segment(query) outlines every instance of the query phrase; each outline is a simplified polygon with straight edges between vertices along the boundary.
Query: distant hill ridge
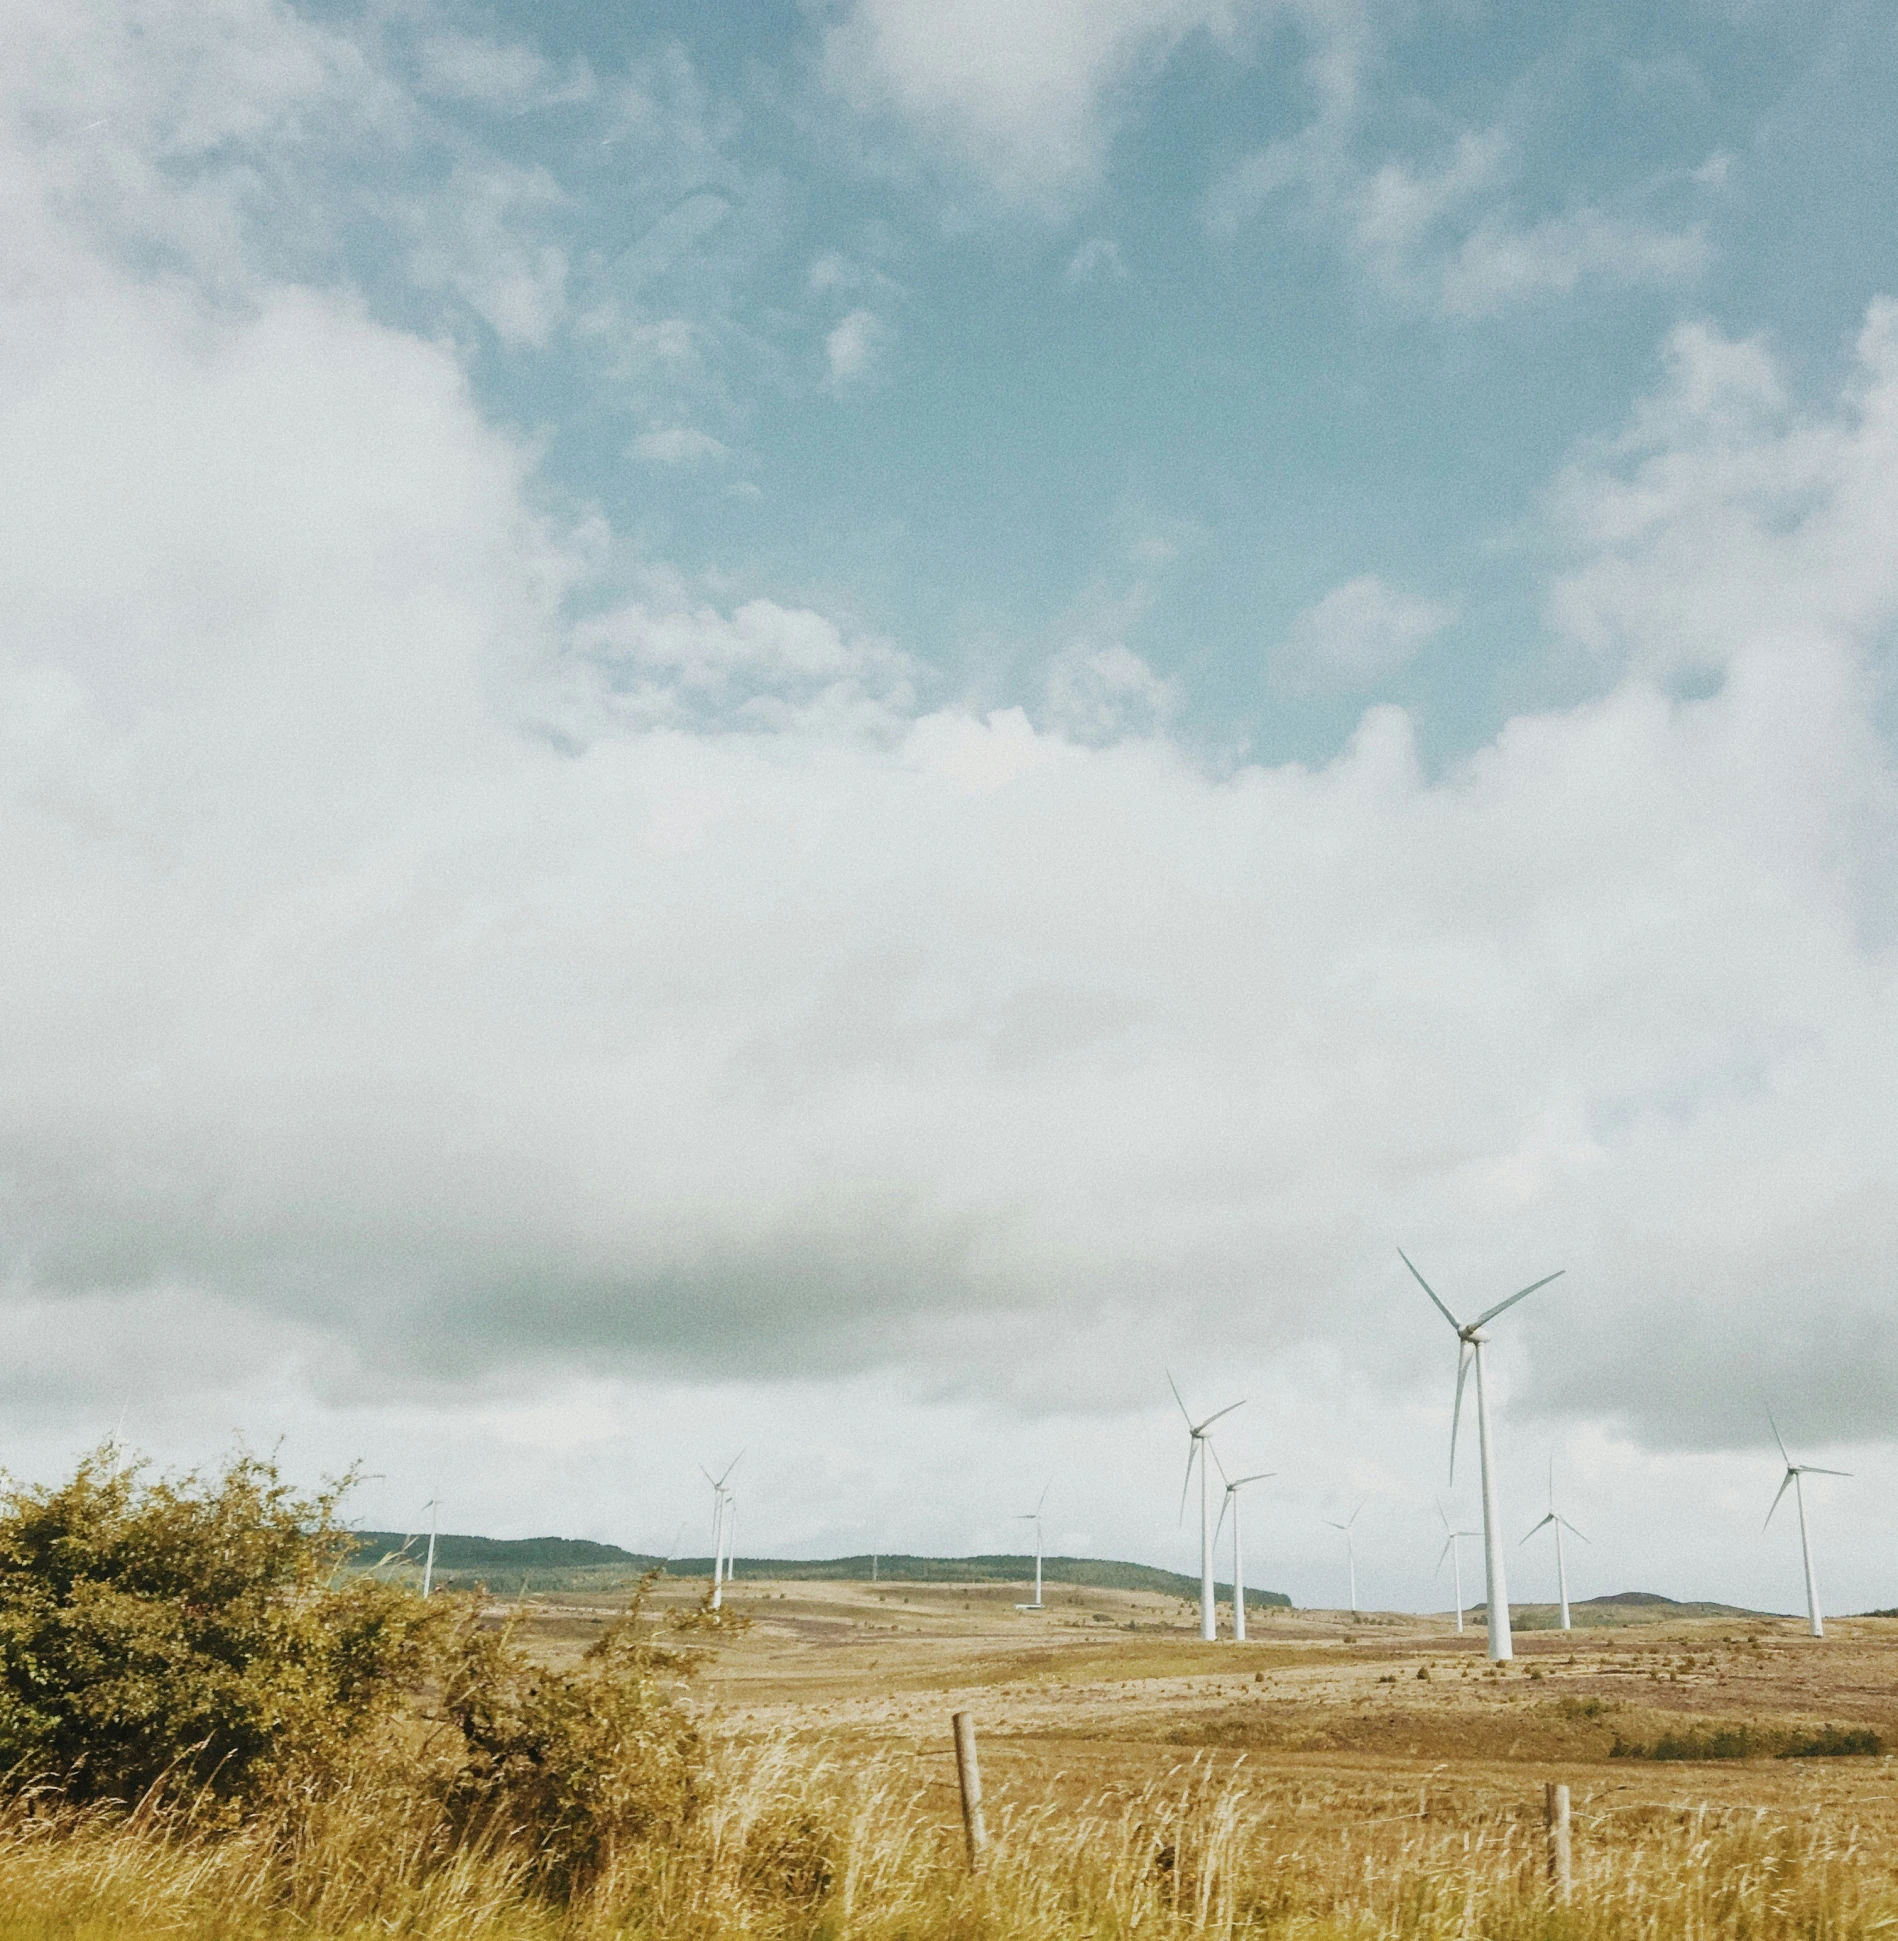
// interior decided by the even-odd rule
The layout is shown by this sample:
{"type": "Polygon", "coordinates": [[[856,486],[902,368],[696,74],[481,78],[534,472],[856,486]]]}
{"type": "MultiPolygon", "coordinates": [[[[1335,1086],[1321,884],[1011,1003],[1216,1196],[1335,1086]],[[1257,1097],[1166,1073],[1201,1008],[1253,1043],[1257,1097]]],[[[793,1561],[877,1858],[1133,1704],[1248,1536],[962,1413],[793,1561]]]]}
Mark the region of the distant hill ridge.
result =
{"type": "MultiPolygon", "coordinates": [[[[445,1532],[436,1537],[436,1573],[446,1581],[489,1574],[501,1581],[524,1574],[623,1578],[662,1565],[671,1576],[710,1576],[710,1556],[665,1558],[588,1540],[547,1537],[500,1539],[445,1532]]],[[[874,1573],[883,1581],[933,1583],[1032,1583],[1033,1555],[996,1554],[953,1558],[866,1554],[830,1559],[737,1558],[732,1566],[735,1579],[794,1581],[869,1581],[874,1573]]],[[[1079,1587],[1143,1591],[1196,1599],[1199,1580],[1176,1572],[1124,1561],[1050,1556],[1043,1559],[1044,1582],[1079,1587]]],[[[361,1530],[354,1534],[356,1566],[368,1569],[393,1556],[419,1569],[427,1550],[428,1536],[361,1530]]],[[[1247,1602],[1289,1608],[1292,1600],[1282,1592],[1247,1586],[1247,1602]]],[[[1231,1598],[1230,1583],[1215,1587],[1222,1600],[1231,1598]]]]}

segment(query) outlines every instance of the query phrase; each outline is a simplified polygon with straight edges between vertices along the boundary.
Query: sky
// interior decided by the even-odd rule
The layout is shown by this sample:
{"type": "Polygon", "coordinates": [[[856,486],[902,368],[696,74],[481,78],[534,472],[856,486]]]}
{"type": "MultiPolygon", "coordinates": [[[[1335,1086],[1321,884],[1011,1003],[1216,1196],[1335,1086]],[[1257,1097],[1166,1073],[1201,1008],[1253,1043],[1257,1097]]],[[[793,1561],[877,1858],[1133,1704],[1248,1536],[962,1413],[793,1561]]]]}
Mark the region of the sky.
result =
{"type": "Polygon", "coordinates": [[[357,1465],[364,1525],[564,1534],[674,1554],[708,1547],[711,1467],[735,1456],[741,1554],[1013,1551],[1045,1486],[1048,1548],[1193,1567],[1169,1369],[1241,1470],[1272,1469],[1247,1515],[1248,1577],[1318,1606],[1345,1596],[1337,1519],[1353,1510],[1365,1603],[1442,1609],[1439,1513],[1475,1515],[1473,1450],[1447,1475],[1455,1344],[1395,1249],[1464,1314],[1564,1270],[1495,1327],[1490,1366],[1514,1596],[1548,1596],[1553,1560],[1515,1544],[1559,1489],[1577,1595],[1637,1588],[1793,1610],[1801,1591],[1767,1410],[1798,1457],[1853,1472],[1809,1491],[1822,1590],[1836,1610],[1898,1604],[1898,710],[1891,687],[1898,606],[1898,15],[1844,0],[1511,8],[1481,0],[834,0],[736,7],[419,0],[0,0],[0,1463],[42,1481],[115,1429],[165,1469],[269,1450],[302,1483],[357,1465]]]}

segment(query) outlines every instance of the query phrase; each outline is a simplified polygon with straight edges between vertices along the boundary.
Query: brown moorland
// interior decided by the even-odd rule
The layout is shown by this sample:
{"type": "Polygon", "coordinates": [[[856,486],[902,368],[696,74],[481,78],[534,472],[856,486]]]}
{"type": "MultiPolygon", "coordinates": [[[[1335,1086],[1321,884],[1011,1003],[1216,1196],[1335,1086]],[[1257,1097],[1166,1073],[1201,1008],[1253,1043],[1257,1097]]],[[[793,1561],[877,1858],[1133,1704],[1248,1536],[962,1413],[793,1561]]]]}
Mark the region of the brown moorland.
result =
{"type": "MultiPolygon", "coordinates": [[[[1898,1773],[1887,1756],[1849,1748],[1898,1744],[1898,1620],[1848,1619],[1814,1642],[1792,1620],[1729,1615],[1521,1632],[1513,1665],[1488,1665],[1479,1628],[1457,1636],[1446,1618],[1255,1612],[1249,1643],[1201,1644],[1189,1608],[1154,1594],[1052,1587],[1043,1611],[1017,1611],[1010,1586],[740,1582],[728,1625],[686,1633],[704,1657],[677,1693],[714,1750],[705,1807],[683,1834],[623,1855],[590,1892],[560,1904],[534,1896],[521,1855],[501,1845],[441,1863],[373,1785],[294,1822],[202,1839],[106,1819],[49,1837],[22,1808],[0,1825],[0,1941],[162,1932],[232,1941],[274,1936],[585,1937],[861,1937],[866,1941],[1229,1936],[1496,1941],[1874,1936],[1898,1924],[1898,1773]],[[972,1876],[963,1849],[949,1727],[958,1709],[977,1719],[992,1842],[986,1866],[972,1876]],[[1563,1904],[1544,1879],[1543,1784],[1555,1779],[1574,1793],[1575,1891],[1563,1904]]],[[[624,1603],[606,1592],[497,1600],[486,1611],[551,1667],[573,1666],[624,1603]]],[[[650,1600],[651,1619],[686,1618],[702,1586],[669,1582],[650,1600]]]]}

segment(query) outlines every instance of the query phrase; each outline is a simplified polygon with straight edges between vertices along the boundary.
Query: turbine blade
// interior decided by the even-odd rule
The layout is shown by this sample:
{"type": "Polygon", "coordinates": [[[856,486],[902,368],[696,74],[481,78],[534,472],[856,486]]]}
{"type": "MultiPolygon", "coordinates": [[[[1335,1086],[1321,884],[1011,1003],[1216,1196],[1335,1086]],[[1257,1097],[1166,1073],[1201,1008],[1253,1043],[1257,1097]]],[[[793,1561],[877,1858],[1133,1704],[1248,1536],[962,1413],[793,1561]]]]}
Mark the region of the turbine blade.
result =
{"type": "Polygon", "coordinates": [[[1777,1492],[1762,1528],[1768,1527],[1787,1489],[1792,1486],[1796,1473],[1790,1465],[1783,1478],[1779,1491],[1777,1492]]]}
{"type": "Polygon", "coordinates": [[[1771,1429],[1776,1443],[1784,1461],[1791,1469],[1791,1460],[1777,1426],[1776,1421],[1770,1408],[1767,1411],[1771,1429]]]}
{"type": "Polygon", "coordinates": [[[1206,1430],[1215,1422],[1245,1404],[1243,1397],[1241,1400],[1229,1405],[1206,1418],[1192,1430],[1196,1437],[1203,1436],[1206,1430]]]}
{"type": "Polygon", "coordinates": [[[1474,1346],[1468,1340],[1463,1340],[1460,1346],[1455,1395],[1450,1456],[1449,1481],[1453,1486],[1461,1404],[1469,1365],[1475,1354],[1474,1346]]]}
{"type": "Polygon", "coordinates": [[[1191,1431],[1192,1427],[1192,1419],[1170,1370],[1166,1370],[1166,1374],[1169,1385],[1183,1418],[1191,1431]]]}
{"type": "Polygon", "coordinates": [[[1400,1258],[1426,1293],[1454,1330],[1461,1334],[1462,1325],[1401,1249],[1398,1248],[1400,1258]]]}
{"type": "Polygon", "coordinates": [[[1479,1316],[1472,1326],[1481,1327],[1507,1309],[1557,1278],[1561,1278],[1565,1270],[1557,1270],[1500,1302],[1479,1316]]]}

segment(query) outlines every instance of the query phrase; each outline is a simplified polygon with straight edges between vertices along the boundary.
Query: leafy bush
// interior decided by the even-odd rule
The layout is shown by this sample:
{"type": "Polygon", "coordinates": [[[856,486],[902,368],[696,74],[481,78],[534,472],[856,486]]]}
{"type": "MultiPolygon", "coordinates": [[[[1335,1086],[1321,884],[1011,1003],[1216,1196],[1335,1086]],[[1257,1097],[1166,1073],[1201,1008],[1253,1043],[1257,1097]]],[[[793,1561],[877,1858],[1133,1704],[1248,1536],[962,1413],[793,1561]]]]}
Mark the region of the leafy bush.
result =
{"type": "Polygon", "coordinates": [[[1884,1749],[1882,1739],[1878,1732],[1868,1728],[1848,1729],[1828,1724],[1815,1736],[1788,1746],[1776,1755],[1781,1758],[1880,1756],[1884,1749]]]}
{"type": "Polygon", "coordinates": [[[339,1590],[330,1581],[349,1541],[334,1519],[343,1483],[311,1498],[293,1493],[270,1463],[243,1455],[212,1477],[151,1482],[107,1444],[57,1488],[9,1488],[0,1494],[0,1767],[19,1778],[54,1778],[73,1798],[134,1798],[167,1781],[237,1803],[268,1783],[322,1766],[397,1707],[425,1669],[432,1616],[421,1600],[389,1586],[361,1581],[339,1590]]]}
{"type": "Polygon", "coordinates": [[[662,1679],[691,1672],[694,1660],[645,1636],[641,1607],[654,1573],[645,1578],[630,1610],[590,1645],[578,1670],[566,1673],[531,1662],[510,1633],[466,1623],[455,1645],[444,1691],[442,1711],[459,1731],[463,1751],[446,1793],[451,1817],[462,1836],[520,1838],[534,1850],[533,1871],[543,1887],[568,1894],[599,1876],[628,1845],[677,1835],[703,1802],[706,1750],[692,1720],[665,1694],[662,1679]]]}
{"type": "Polygon", "coordinates": [[[1665,1733],[1650,1743],[1625,1741],[1617,1736],[1611,1749],[1610,1757],[1665,1761],[1695,1761],[1741,1759],[1760,1756],[1776,1750],[1776,1742],[1744,1725],[1697,1730],[1691,1728],[1665,1733]]]}

